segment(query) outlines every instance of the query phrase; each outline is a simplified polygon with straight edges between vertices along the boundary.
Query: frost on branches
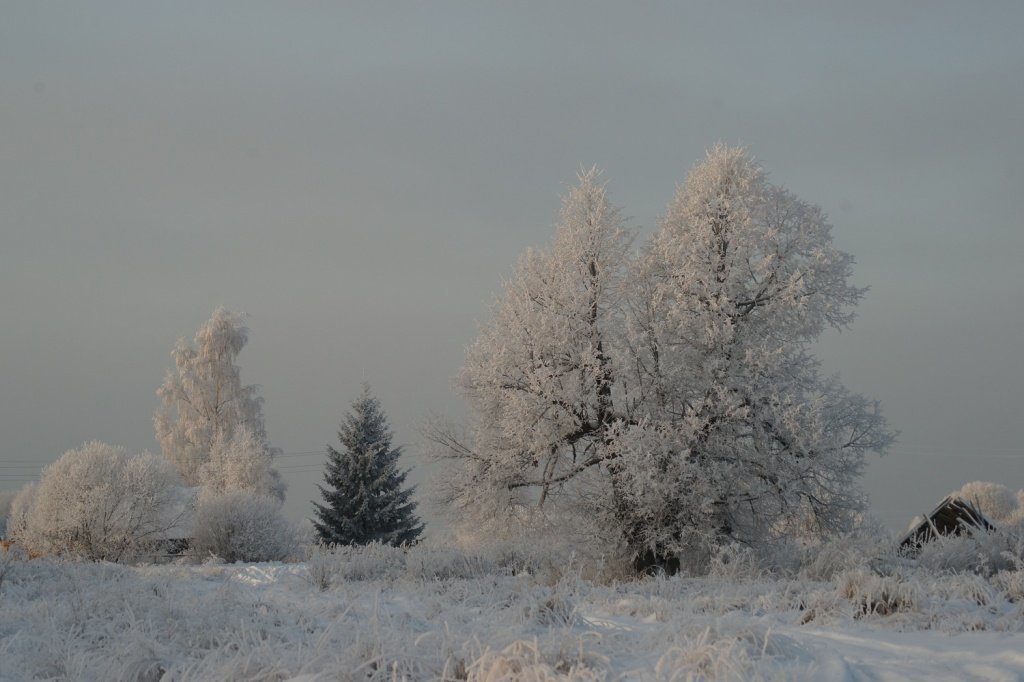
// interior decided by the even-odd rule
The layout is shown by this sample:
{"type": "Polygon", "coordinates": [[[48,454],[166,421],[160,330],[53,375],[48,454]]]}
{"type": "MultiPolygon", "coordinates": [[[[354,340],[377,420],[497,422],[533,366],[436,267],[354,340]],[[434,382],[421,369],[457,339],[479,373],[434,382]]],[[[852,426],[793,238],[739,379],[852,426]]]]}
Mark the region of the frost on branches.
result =
{"type": "Polygon", "coordinates": [[[158,456],[148,453],[130,455],[122,449],[97,442],[90,442],[75,450],[69,450],[55,462],[45,467],[39,485],[28,484],[13,501],[9,530],[11,537],[29,552],[72,556],[95,561],[119,561],[131,559],[150,550],[164,539],[167,532],[174,529],[180,518],[175,513],[180,480],[170,463],[158,456]]]}
{"type": "Polygon", "coordinates": [[[328,446],[328,462],[324,478],[327,488],[320,486],[325,505],[314,503],[316,518],[313,523],[321,542],[328,544],[357,545],[373,543],[400,545],[416,542],[424,528],[415,514],[416,503],[411,500],[412,488],[402,489],[407,473],[397,468],[402,449],[391,447],[392,435],[378,400],[371,394],[369,385],[364,384],[362,395],[353,403],[351,411],[340,426],[338,436],[342,450],[328,446]]]}
{"type": "Polygon", "coordinates": [[[834,248],[824,213],[771,183],[745,150],[718,146],[691,173],[669,206],[659,230],[637,257],[630,254],[631,235],[594,171],[587,171],[564,200],[552,246],[525,254],[477,341],[469,349],[461,382],[472,413],[468,440],[440,430],[431,435],[461,467],[448,492],[449,501],[467,521],[555,525],[606,537],[610,528],[641,566],[703,553],[724,542],[756,543],[786,535],[821,535],[843,528],[863,505],[856,483],[866,451],[882,452],[893,439],[875,403],[845,390],[835,378],[822,377],[809,347],[827,327],[844,329],[864,291],[848,284],[853,257],[834,248]]]}
{"type": "Polygon", "coordinates": [[[292,529],[281,512],[280,500],[264,494],[236,488],[221,491],[203,490],[199,497],[195,520],[195,534],[191,544],[191,550],[196,557],[216,556],[228,563],[239,561],[251,562],[278,561],[286,559],[295,549],[292,529]]]}
{"type": "Polygon", "coordinates": [[[248,425],[243,424],[236,428],[230,439],[225,439],[223,432],[213,441],[208,461],[199,468],[199,480],[205,490],[219,493],[229,491],[245,491],[274,498],[279,502],[283,502],[287,485],[272,464],[272,456],[266,444],[259,439],[248,425]]]}
{"type": "Polygon", "coordinates": [[[283,499],[284,483],[270,465],[276,450],[268,445],[262,412],[262,398],[258,397],[256,385],[243,386],[235,359],[248,340],[248,329],[242,322],[242,317],[219,306],[208,322],[195,334],[194,347],[180,339],[172,354],[176,370],[169,371],[157,393],[163,402],[154,417],[157,438],[164,454],[178,468],[188,485],[212,484],[217,490],[236,488],[239,479],[253,479],[254,491],[283,499]],[[224,457],[235,453],[248,460],[235,466],[224,457]]]}

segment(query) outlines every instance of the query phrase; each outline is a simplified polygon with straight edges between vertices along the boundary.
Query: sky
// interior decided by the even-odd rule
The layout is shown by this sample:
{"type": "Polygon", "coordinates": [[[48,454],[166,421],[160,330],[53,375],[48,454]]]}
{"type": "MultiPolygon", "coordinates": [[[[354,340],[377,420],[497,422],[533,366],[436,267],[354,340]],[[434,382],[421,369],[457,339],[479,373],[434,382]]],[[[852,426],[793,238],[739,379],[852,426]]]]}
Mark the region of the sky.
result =
{"type": "Polygon", "coordinates": [[[992,480],[1023,489],[1024,341],[1024,171],[1024,4],[1016,2],[691,3],[130,3],[5,2],[0,23],[0,489],[18,488],[66,450],[93,439],[158,452],[151,418],[176,339],[192,337],[218,304],[246,314],[252,337],[239,358],[244,383],[260,384],[269,439],[285,452],[279,466],[291,485],[285,510],[295,520],[309,514],[327,443],[364,380],[371,383],[390,418],[421,498],[428,498],[430,469],[418,428],[431,413],[460,418],[467,409],[452,385],[467,348],[522,251],[549,242],[560,199],[581,166],[601,166],[612,197],[643,236],[650,233],[686,172],[718,141],[744,144],[777,182],[829,213],[836,245],[856,256],[853,283],[871,287],[850,330],[824,335],[816,350],[827,373],[838,372],[848,387],[878,400],[900,438],[885,458],[871,457],[863,480],[875,513],[896,530],[968,480],[992,480]]]}

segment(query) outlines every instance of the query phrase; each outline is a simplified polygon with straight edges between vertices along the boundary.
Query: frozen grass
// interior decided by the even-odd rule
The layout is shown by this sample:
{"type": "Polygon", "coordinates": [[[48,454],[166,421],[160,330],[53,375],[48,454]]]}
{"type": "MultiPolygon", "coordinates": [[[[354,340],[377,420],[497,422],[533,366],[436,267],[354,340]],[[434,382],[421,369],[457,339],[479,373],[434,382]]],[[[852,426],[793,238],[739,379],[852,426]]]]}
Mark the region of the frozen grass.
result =
{"type": "Polygon", "coordinates": [[[583,580],[569,559],[499,548],[473,553],[425,546],[407,551],[373,546],[313,551],[305,563],[127,566],[18,560],[10,563],[0,590],[0,679],[149,680],[409,680],[804,679],[854,679],[862,672],[886,672],[919,679],[1024,675],[1024,658],[1012,653],[1024,647],[1023,574],[1018,566],[994,572],[949,572],[897,562],[877,571],[867,557],[828,548],[793,562],[784,570],[766,568],[746,555],[719,557],[712,575],[599,584],[583,580]],[[982,630],[986,639],[965,639],[977,635],[949,635],[982,630]]]}

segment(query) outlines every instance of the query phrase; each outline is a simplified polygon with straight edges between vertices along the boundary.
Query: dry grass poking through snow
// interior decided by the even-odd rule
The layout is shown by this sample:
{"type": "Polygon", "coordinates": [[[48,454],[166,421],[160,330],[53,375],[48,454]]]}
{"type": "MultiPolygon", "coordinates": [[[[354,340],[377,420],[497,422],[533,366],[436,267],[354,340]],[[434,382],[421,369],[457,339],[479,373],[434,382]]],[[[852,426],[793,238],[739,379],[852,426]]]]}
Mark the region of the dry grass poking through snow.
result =
{"type": "MultiPolygon", "coordinates": [[[[888,665],[883,656],[878,663],[853,664],[836,653],[856,638],[858,647],[874,646],[872,638],[924,637],[916,652],[942,640],[913,671],[933,675],[941,653],[957,648],[952,633],[985,631],[987,642],[1018,650],[1024,643],[1024,574],[1018,566],[984,574],[930,570],[895,561],[882,571],[862,561],[819,555],[787,570],[769,570],[739,556],[718,564],[714,575],[700,578],[657,578],[613,584],[588,583],[556,556],[528,556],[505,548],[478,553],[423,547],[405,551],[383,546],[315,553],[301,564],[172,565],[140,567],[36,561],[11,563],[0,591],[0,679],[129,680],[414,680],[807,679],[851,676],[855,665],[888,665]]],[[[1003,672],[1024,675],[1024,660],[995,656],[1003,672]]],[[[943,663],[954,676],[975,674],[943,663]]]]}

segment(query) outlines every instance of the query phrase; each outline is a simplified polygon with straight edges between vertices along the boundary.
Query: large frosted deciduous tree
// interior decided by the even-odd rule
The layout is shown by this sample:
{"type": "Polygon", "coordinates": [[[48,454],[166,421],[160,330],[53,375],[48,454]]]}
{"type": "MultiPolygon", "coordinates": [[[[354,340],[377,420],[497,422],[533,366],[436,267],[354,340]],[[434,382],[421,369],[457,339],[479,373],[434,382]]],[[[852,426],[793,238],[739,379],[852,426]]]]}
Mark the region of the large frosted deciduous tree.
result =
{"type": "Polygon", "coordinates": [[[672,201],[659,229],[638,256],[629,255],[630,236],[593,171],[586,173],[565,199],[552,246],[523,257],[492,316],[469,351],[461,382],[472,411],[469,438],[461,441],[445,433],[433,435],[462,466],[450,489],[450,501],[475,521],[498,514],[536,519],[538,510],[554,507],[546,522],[559,523],[570,512],[614,531],[641,564],[732,541],[752,543],[813,528],[822,534],[842,528],[863,505],[856,484],[866,451],[883,451],[893,439],[875,403],[845,390],[835,378],[822,377],[810,346],[826,328],[845,328],[864,290],[848,284],[853,258],[835,248],[823,212],[772,183],[744,149],[717,146],[695,167],[672,201]]]}
{"type": "MultiPolygon", "coordinates": [[[[211,473],[208,465],[216,444],[223,450],[229,449],[233,441],[242,449],[235,436],[238,429],[243,426],[248,430],[245,439],[254,441],[270,460],[277,451],[268,444],[262,411],[262,399],[257,394],[257,386],[242,384],[236,358],[248,340],[248,328],[243,324],[241,316],[218,307],[211,318],[196,334],[193,346],[180,339],[172,354],[175,367],[167,372],[164,382],[157,392],[162,404],[154,416],[156,435],[164,454],[178,469],[188,485],[201,485],[211,473]]],[[[279,497],[284,495],[278,476],[275,488],[261,491],[279,497]]]]}
{"type": "Polygon", "coordinates": [[[622,478],[632,503],[660,521],[637,533],[648,545],[692,545],[694,540],[726,537],[749,543],[809,525],[823,533],[842,529],[863,506],[857,483],[866,451],[883,452],[892,439],[876,403],[846,391],[835,377],[822,377],[810,346],[826,328],[845,329],[865,291],[848,283],[854,258],[835,247],[822,210],[769,183],[761,167],[742,149],[718,145],[693,170],[672,201],[638,268],[645,295],[637,304],[630,330],[637,352],[633,379],[646,422],[624,426],[621,442],[625,458],[653,458],[646,467],[622,466],[622,478]],[[661,477],[655,509],[646,509],[644,492],[662,466],[675,471],[667,487],[661,477]]]}
{"type": "Polygon", "coordinates": [[[397,468],[402,449],[391,446],[392,435],[379,402],[371,393],[369,386],[364,384],[363,391],[340,426],[338,434],[342,450],[328,446],[328,462],[324,477],[326,487],[319,486],[325,504],[314,503],[316,518],[313,523],[321,542],[332,544],[368,544],[374,542],[395,545],[412,543],[420,537],[423,527],[415,513],[416,503],[410,499],[414,489],[403,487],[407,472],[397,468]]]}
{"type": "Polygon", "coordinates": [[[596,168],[580,173],[579,184],[564,198],[552,245],[548,249],[528,251],[521,259],[490,319],[467,352],[467,363],[460,376],[461,387],[472,407],[471,444],[463,445],[437,432],[434,436],[452,447],[448,451],[463,460],[462,473],[451,480],[450,500],[471,516],[501,514],[530,515],[531,505],[541,508],[575,479],[610,457],[609,447],[614,427],[626,414],[616,365],[620,363],[624,284],[633,234],[626,228],[619,210],[611,204],[596,168]]]}

